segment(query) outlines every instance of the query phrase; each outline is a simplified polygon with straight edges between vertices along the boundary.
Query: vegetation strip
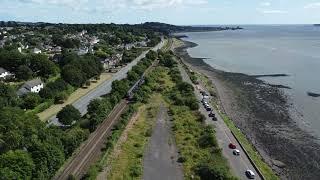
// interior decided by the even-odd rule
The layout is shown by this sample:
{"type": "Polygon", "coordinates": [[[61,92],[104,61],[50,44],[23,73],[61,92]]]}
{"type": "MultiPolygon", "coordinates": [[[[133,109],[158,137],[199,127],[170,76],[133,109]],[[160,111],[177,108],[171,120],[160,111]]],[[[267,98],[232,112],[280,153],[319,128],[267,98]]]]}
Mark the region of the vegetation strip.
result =
{"type": "Polygon", "coordinates": [[[270,167],[264,162],[262,158],[245,136],[235,125],[232,121],[224,112],[221,106],[219,101],[218,95],[212,83],[207,77],[200,73],[194,73],[192,70],[191,72],[189,66],[184,65],[184,66],[188,73],[193,74],[195,74],[197,78],[197,81],[200,80],[204,86],[210,93],[213,97],[217,98],[213,99],[212,104],[220,111],[218,111],[220,115],[221,116],[232,133],[244,148],[248,154],[248,156],[254,163],[262,174],[265,179],[275,180],[280,179],[274,173],[270,167]]]}

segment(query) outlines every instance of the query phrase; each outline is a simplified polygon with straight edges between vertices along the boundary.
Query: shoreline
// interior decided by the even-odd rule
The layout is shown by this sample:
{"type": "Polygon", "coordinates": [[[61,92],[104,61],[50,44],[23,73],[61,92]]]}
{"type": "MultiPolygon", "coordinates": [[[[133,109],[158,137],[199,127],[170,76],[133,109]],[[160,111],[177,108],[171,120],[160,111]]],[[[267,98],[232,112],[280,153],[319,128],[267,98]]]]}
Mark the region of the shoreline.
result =
{"type": "MultiPolygon", "coordinates": [[[[192,48],[198,45],[192,42],[182,40],[184,44],[174,50],[184,61],[187,64],[197,71],[208,76],[215,86],[218,93],[221,104],[225,112],[232,120],[235,124],[246,136],[270,167],[283,179],[299,179],[303,178],[310,179],[316,179],[320,176],[319,167],[320,156],[316,152],[320,149],[320,145],[315,142],[315,137],[300,128],[290,116],[289,107],[286,95],[278,88],[290,88],[269,84],[257,77],[239,73],[225,72],[214,68],[204,62],[202,58],[193,58],[188,54],[187,49],[192,48]]],[[[281,74],[272,76],[285,76],[281,74]]],[[[260,76],[271,76],[269,75],[257,75],[260,76]]]]}

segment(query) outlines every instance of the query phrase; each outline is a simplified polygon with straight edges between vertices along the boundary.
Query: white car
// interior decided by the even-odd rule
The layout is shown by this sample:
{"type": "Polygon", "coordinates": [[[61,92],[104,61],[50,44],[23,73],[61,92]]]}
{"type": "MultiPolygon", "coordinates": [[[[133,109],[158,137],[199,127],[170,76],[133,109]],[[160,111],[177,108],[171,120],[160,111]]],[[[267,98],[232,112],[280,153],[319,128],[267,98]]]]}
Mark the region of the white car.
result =
{"type": "Polygon", "coordinates": [[[246,173],[245,171],[246,176],[250,179],[254,179],[255,177],[255,175],[253,171],[251,170],[246,170],[246,173]]]}
{"type": "Polygon", "coordinates": [[[240,151],[238,149],[234,149],[233,152],[234,155],[239,156],[240,155],[240,151]]]}

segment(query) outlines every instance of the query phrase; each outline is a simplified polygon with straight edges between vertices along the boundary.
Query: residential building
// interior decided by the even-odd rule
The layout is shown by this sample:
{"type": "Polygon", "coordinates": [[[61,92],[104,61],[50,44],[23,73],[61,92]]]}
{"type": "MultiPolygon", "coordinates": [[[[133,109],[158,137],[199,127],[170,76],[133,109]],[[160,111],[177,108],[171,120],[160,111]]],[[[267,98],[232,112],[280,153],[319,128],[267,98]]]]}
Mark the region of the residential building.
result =
{"type": "Polygon", "coordinates": [[[42,88],[43,90],[44,84],[40,79],[34,79],[29,81],[28,81],[18,90],[17,94],[18,96],[22,96],[26,94],[31,92],[34,93],[39,93],[42,88]]]}
{"type": "Polygon", "coordinates": [[[80,55],[84,55],[88,53],[89,49],[88,47],[81,47],[80,49],[79,47],[77,54],[80,55]]]}
{"type": "Polygon", "coordinates": [[[10,72],[5,69],[0,67],[0,79],[4,79],[13,74],[10,73],[10,72]]]}
{"type": "Polygon", "coordinates": [[[41,50],[37,48],[34,48],[33,51],[33,53],[38,54],[42,53],[41,52],[41,50]]]}

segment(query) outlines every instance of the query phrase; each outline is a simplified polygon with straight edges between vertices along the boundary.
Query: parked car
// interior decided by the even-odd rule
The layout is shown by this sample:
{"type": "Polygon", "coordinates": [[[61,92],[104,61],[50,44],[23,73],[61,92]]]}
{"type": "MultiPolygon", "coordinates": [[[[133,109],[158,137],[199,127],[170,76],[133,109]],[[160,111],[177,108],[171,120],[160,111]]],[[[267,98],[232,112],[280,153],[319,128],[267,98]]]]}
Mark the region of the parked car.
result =
{"type": "Polygon", "coordinates": [[[208,116],[211,117],[215,117],[215,114],[211,111],[208,116]]]}
{"type": "Polygon", "coordinates": [[[236,145],[232,143],[230,143],[229,146],[230,149],[236,149],[236,145]]]}
{"type": "Polygon", "coordinates": [[[246,176],[250,179],[254,179],[255,177],[255,175],[252,170],[246,170],[245,175],[246,173],[246,176]]]}
{"type": "Polygon", "coordinates": [[[234,155],[239,156],[240,155],[240,151],[238,149],[234,149],[233,152],[234,155]]]}
{"type": "Polygon", "coordinates": [[[219,121],[218,120],[215,116],[211,118],[213,119],[211,120],[215,121],[219,121]]]}
{"type": "Polygon", "coordinates": [[[206,107],[207,112],[208,111],[212,111],[212,108],[208,106],[209,107],[206,107]]]}

